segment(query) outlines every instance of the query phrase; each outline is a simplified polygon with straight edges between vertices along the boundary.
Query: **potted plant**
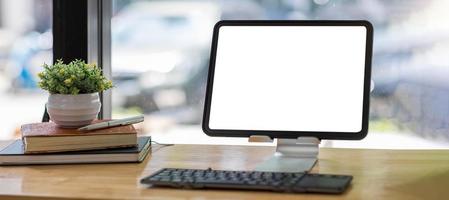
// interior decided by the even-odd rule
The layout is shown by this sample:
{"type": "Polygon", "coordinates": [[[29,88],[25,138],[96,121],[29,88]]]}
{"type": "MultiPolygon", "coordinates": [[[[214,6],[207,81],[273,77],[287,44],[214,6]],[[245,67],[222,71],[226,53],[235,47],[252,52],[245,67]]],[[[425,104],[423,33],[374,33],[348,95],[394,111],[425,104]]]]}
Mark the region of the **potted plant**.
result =
{"type": "Polygon", "coordinates": [[[40,88],[46,90],[50,93],[46,107],[51,120],[61,127],[70,128],[76,128],[90,124],[98,115],[101,105],[99,97],[99,92],[106,90],[112,87],[112,82],[102,75],[101,70],[94,64],[87,64],[81,60],[76,60],[64,65],[63,60],[58,60],[55,64],[51,65],[44,64],[43,66],[44,70],[37,75],[40,79],[38,84],[40,88]]]}

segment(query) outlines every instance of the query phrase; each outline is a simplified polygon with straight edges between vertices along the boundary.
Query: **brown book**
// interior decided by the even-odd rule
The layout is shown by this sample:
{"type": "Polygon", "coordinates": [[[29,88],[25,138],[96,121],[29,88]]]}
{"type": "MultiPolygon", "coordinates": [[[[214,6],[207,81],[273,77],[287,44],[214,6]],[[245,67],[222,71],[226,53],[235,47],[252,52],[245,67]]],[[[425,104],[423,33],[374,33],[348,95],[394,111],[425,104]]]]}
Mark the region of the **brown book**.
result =
{"type": "Polygon", "coordinates": [[[137,132],[133,126],[133,125],[120,126],[86,132],[81,132],[76,129],[67,129],[59,127],[54,122],[46,122],[42,123],[24,124],[21,128],[22,139],[25,149],[24,153],[28,154],[31,153],[47,153],[56,152],[75,151],[100,149],[137,146],[137,132]]]}

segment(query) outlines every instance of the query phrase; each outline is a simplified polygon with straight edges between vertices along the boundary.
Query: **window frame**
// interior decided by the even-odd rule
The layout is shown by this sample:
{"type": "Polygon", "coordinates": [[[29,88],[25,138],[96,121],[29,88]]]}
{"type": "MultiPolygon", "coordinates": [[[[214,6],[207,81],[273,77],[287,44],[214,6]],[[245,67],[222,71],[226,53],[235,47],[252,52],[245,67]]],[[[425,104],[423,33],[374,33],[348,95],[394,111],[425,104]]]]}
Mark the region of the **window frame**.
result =
{"type": "MultiPolygon", "coordinates": [[[[104,76],[112,81],[111,62],[111,29],[112,7],[112,1],[108,0],[88,0],[87,9],[87,36],[88,34],[87,41],[87,61],[90,63],[96,63],[102,70],[104,76]]],[[[100,99],[102,104],[98,119],[111,119],[112,115],[112,101],[111,90],[107,90],[100,93],[100,99]]]]}
{"type": "MultiPolygon", "coordinates": [[[[67,61],[77,59],[82,59],[89,63],[96,63],[103,73],[108,79],[112,79],[111,72],[111,29],[112,1],[106,0],[85,0],[69,1],[53,0],[53,63],[60,59],[67,61]]],[[[111,95],[111,91],[100,92],[100,98],[102,105],[98,118],[101,119],[110,119],[112,115],[111,95]]],[[[44,114],[42,121],[50,121],[46,108],[44,114]]]]}

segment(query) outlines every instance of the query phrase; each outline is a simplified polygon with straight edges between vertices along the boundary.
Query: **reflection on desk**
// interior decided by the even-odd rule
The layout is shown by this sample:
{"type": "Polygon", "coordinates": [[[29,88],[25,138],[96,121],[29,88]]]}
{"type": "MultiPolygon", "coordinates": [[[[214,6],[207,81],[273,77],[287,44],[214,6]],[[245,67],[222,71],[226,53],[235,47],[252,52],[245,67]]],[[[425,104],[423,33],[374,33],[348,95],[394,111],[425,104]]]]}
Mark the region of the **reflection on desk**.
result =
{"type": "MultiPolygon", "coordinates": [[[[275,147],[245,146],[195,145],[177,145],[169,147],[153,145],[152,152],[143,163],[111,164],[61,165],[6,167],[0,167],[0,199],[22,199],[26,197],[30,199],[69,198],[118,199],[256,199],[268,200],[279,199],[285,200],[292,199],[439,199],[449,195],[449,150],[382,150],[338,149],[324,148],[320,149],[319,162],[311,172],[341,174],[350,174],[354,176],[351,188],[343,195],[291,194],[265,192],[222,190],[183,190],[159,188],[147,188],[139,183],[140,178],[148,175],[163,167],[192,168],[204,169],[210,167],[215,169],[240,170],[250,170],[273,153],[275,147]]],[[[1,148],[8,142],[0,142],[1,148]]]]}

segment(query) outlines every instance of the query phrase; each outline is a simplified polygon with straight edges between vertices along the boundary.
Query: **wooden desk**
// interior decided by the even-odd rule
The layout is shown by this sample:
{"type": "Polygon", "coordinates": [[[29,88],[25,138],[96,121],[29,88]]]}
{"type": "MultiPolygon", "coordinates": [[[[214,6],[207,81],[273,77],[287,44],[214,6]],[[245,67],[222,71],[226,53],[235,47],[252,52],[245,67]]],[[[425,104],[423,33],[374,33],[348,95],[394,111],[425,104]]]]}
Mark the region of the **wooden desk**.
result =
{"type": "MultiPolygon", "coordinates": [[[[244,169],[251,170],[260,162],[275,151],[272,147],[224,146],[194,145],[178,145],[170,147],[163,147],[155,145],[152,149],[152,154],[141,164],[105,164],[71,165],[28,166],[14,167],[0,167],[0,199],[52,199],[56,198],[75,199],[167,199],[175,200],[184,199],[202,200],[207,199],[236,199],[241,200],[248,199],[269,200],[280,199],[284,200],[293,199],[443,199],[449,197],[449,150],[373,150],[333,149],[325,148],[321,149],[319,163],[312,171],[323,173],[352,174],[354,178],[351,188],[343,195],[291,194],[245,191],[203,190],[149,189],[138,183],[141,178],[163,167],[204,168],[211,167],[215,169],[244,169]]],[[[0,146],[7,144],[0,142],[0,146]]]]}

